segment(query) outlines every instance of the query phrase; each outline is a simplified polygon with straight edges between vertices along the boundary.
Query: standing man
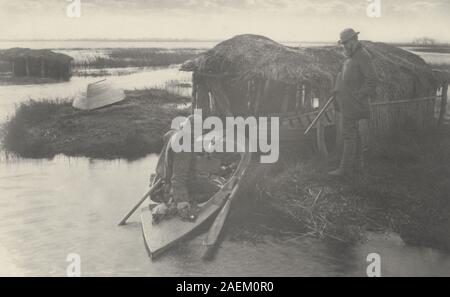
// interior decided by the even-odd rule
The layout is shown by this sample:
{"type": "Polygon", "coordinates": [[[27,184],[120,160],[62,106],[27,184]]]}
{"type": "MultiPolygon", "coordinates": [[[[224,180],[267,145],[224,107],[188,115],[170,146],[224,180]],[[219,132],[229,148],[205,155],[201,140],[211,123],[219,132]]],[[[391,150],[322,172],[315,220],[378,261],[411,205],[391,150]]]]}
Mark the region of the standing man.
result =
{"type": "Polygon", "coordinates": [[[367,130],[368,120],[370,117],[370,98],[375,92],[378,80],[370,55],[362,46],[358,39],[359,32],[349,28],[341,32],[339,42],[344,48],[347,57],[337,78],[334,92],[336,97],[336,109],[342,113],[342,123],[343,151],[339,169],[329,172],[329,175],[337,177],[344,177],[353,175],[355,173],[364,173],[364,160],[368,150],[368,142],[367,131],[361,134],[360,130],[367,130]]]}

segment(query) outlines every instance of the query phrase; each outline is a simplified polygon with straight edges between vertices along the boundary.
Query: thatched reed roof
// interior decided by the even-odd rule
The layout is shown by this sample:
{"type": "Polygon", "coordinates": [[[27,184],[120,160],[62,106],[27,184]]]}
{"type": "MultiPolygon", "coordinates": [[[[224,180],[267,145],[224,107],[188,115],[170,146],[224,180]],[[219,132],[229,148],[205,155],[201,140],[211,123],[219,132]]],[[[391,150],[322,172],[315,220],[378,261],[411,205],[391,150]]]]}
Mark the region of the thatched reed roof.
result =
{"type": "Polygon", "coordinates": [[[6,50],[0,51],[0,60],[11,61],[20,58],[33,58],[37,59],[39,58],[44,59],[50,61],[56,61],[64,63],[68,63],[74,59],[66,54],[56,53],[50,50],[45,49],[41,49],[35,50],[37,49],[21,48],[12,48],[6,50]]]}
{"type": "MultiPolygon", "coordinates": [[[[226,74],[238,81],[245,81],[255,78],[262,78],[290,84],[295,84],[299,82],[309,84],[313,89],[331,92],[334,84],[334,79],[340,70],[345,57],[341,48],[337,46],[316,47],[306,48],[285,46],[263,36],[253,35],[239,35],[223,42],[197,58],[184,64],[181,69],[187,71],[194,71],[200,74],[226,74]]],[[[421,58],[414,54],[387,44],[362,41],[362,45],[366,48],[371,55],[380,80],[380,84],[377,90],[378,100],[391,100],[422,97],[432,95],[435,90],[437,81],[430,66],[421,58]]]]}

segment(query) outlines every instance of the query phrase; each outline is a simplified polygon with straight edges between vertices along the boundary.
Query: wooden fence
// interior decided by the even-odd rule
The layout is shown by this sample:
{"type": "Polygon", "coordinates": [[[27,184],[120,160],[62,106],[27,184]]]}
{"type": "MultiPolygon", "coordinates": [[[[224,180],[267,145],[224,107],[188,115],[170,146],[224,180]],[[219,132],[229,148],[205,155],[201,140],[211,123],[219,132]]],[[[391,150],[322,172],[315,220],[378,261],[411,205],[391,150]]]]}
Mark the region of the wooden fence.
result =
{"type": "MultiPolygon", "coordinates": [[[[303,132],[324,105],[328,100],[329,95],[320,90],[313,90],[307,83],[300,81],[294,87],[274,86],[279,88],[281,93],[277,93],[277,98],[272,98],[269,91],[274,83],[269,80],[261,81],[249,81],[245,92],[241,94],[227,93],[223,81],[227,74],[220,75],[193,73],[193,82],[192,108],[202,108],[205,114],[220,114],[230,116],[234,114],[243,115],[267,115],[280,117],[280,141],[288,144],[304,139],[303,132]],[[269,111],[260,109],[267,104],[269,111]],[[246,100],[234,100],[244,96],[246,100]],[[274,113],[276,109],[280,111],[274,113]]],[[[442,79],[436,96],[414,99],[371,103],[371,112],[370,131],[371,137],[384,136],[397,129],[401,129],[408,126],[414,129],[421,129],[441,124],[446,120],[447,107],[448,77],[442,79]]],[[[331,107],[318,122],[315,129],[318,150],[324,155],[328,155],[326,136],[330,126],[336,126],[336,142],[338,146],[342,143],[340,125],[336,125],[339,121],[339,114],[331,107]]]]}
{"type": "MultiPolygon", "coordinates": [[[[448,81],[444,81],[441,86],[437,89],[436,96],[425,97],[416,99],[371,103],[371,118],[369,122],[369,131],[371,139],[385,136],[393,131],[407,128],[416,129],[424,129],[441,125],[448,120],[449,116],[447,112],[448,104],[448,81]]],[[[318,148],[322,154],[327,155],[328,151],[324,145],[325,141],[324,136],[324,129],[323,125],[317,125],[317,134],[318,148]]],[[[341,146],[342,142],[341,137],[342,133],[340,125],[336,125],[336,140],[337,146],[341,146]]],[[[338,113],[335,113],[335,123],[339,122],[340,118],[338,113]]]]}
{"type": "Polygon", "coordinates": [[[371,104],[371,128],[376,135],[384,135],[397,128],[403,128],[405,125],[413,127],[411,128],[423,129],[442,124],[445,118],[447,109],[447,102],[448,98],[447,94],[448,90],[448,82],[445,82],[439,89],[436,96],[407,100],[384,102],[376,102],[371,104]]]}
{"type": "Polygon", "coordinates": [[[406,124],[412,128],[422,129],[433,126],[435,123],[435,105],[439,98],[436,96],[433,97],[429,97],[411,100],[407,100],[371,103],[371,128],[375,135],[384,135],[399,128],[403,128],[406,124]]]}

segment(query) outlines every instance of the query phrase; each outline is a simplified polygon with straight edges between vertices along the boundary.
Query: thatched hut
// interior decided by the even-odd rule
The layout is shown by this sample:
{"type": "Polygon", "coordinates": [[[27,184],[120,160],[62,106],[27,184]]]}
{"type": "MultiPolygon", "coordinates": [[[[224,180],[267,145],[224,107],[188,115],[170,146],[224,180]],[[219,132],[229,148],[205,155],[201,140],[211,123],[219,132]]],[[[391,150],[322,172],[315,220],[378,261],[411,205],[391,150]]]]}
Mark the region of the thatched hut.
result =
{"type": "MultiPolygon", "coordinates": [[[[301,135],[298,131],[308,125],[318,108],[324,104],[331,95],[335,78],[340,70],[345,57],[341,48],[337,46],[314,47],[306,48],[285,46],[265,37],[256,35],[240,35],[223,42],[195,59],[183,64],[181,70],[193,72],[193,108],[202,108],[205,113],[220,115],[271,115],[276,114],[289,121],[287,126],[292,128],[294,134],[301,135]],[[291,114],[303,116],[292,118],[291,114]]],[[[372,103],[378,103],[378,107],[374,109],[375,126],[379,123],[389,127],[385,118],[393,119],[391,125],[397,125],[395,117],[385,112],[383,103],[401,102],[418,98],[427,98],[435,96],[440,83],[430,66],[421,58],[414,54],[387,44],[367,41],[361,41],[371,56],[379,79],[379,85],[372,99],[372,103]]],[[[420,122],[428,122],[432,116],[434,100],[427,100],[422,108],[411,108],[418,111],[417,115],[405,112],[405,116],[422,117],[420,122]]],[[[334,113],[330,111],[318,125],[334,125],[334,113]]],[[[318,131],[318,136],[323,140],[324,131],[318,131]]]]}
{"type": "MultiPolygon", "coordinates": [[[[217,99],[228,99],[232,114],[245,112],[252,113],[281,112],[289,110],[296,105],[300,108],[307,110],[314,106],[312,99],[330,96],[334,83],[334,79],[339,71],[345,57],[341,49],[335,46],[303,48],[287,47],[265,37],[256,35],[240,35],[223,42],[194,60],[184,64],[181,70],[194,71],[194,85],[196,89],[197,104],[204,101],[204,93],[211,93],[217,99]]],[[[373,99],[377,101],[390,101],[434,95],[437,84],[431,68],[423,59],[411,53],[383,43],[375,43],[367,41],[362,41],[363,46],[368,50],[371,55],[380,80],[380,84],[373,99]]],[[[228,103],[213,102],[220,106],[227,106],[228,103]]]]}
{"type": "Polygon", "coordinates": [[[24,48],[12,48],[1,52],[0,53],[0,60],[6,61],[10,63],[13,76],[18,77],[40,77],[51,78],[61,80],[68,80],[71,76],[72,73],[71,68],[71,62],[73,58],[67,55],[44,49],[37,50],[24,48]]]}

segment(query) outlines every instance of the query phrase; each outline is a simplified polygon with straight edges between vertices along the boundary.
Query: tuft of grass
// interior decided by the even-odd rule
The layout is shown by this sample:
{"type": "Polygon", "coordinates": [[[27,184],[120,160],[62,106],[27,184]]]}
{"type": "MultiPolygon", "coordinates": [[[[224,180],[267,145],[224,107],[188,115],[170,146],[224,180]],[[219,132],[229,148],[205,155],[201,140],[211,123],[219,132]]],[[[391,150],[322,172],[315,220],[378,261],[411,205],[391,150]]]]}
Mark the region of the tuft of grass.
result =
{"type": "Polygon", "coordinates": [[[32,125],[40,123],[43,121],[47,121],[49,118],[53,116],[63,108],[69,107],[71,104],[69,101],[61,99],[54,99],[50,100],[46,99],[40,100],[34,100],[30,99],[30,100],[20,103],[16,108],[14,119],[17,121],[22,121],[32,125]]]}

